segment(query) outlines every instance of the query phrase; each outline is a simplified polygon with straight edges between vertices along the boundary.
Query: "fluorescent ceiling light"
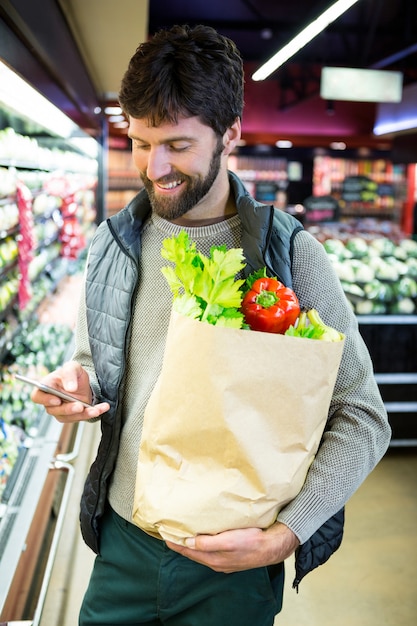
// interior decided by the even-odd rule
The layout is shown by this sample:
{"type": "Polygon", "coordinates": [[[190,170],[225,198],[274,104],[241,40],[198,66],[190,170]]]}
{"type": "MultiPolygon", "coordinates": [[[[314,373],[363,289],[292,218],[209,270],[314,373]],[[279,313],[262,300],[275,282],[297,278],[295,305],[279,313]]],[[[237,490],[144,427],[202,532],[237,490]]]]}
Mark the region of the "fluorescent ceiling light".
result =
{"type": "Polygon", "coordinates": [[[403,74],[399,72],[370,69],[364,69],[340,67],[323,67],[321,73],[320,94],[323,99],[328,100],[339,100],[365,102],[401,102],[402,96],[403,74]]]}
{"type": "Polygon", "coordinates": [[[110,115],[118,115],[122,114],[122,108],[119,106],[109,106],[104,109],[105,114],[110,115]]]}
{"type": "Polygon", "coordinates": [[[411,130],[417,128],[417,116],[410,118],[406,118],[399,120],[394,120],[385,122],[377,123],[374,127],[373,132],[376,136],[398,132],[402,131],[411,130]]]}
{"type": "Polygon", "coordinates": [[[69,138],[74,132],[78,132],[78,128],[76,124],[60,110],[31,86],[26,82],[6,65],[0,61],[0,102],[23,117],[39,125],[43,128],[55,135],[65,138],[69,138]]]}
{"type": "Polygon", "coordinates": [[[263,80],[284,63],[297,52],[306,45],[329,25],[359,0],[338,0],[333,4],[316,19],[312,22],[293,39],[274,55],[252,75],[252,79],[256,81],[263,80]]]}

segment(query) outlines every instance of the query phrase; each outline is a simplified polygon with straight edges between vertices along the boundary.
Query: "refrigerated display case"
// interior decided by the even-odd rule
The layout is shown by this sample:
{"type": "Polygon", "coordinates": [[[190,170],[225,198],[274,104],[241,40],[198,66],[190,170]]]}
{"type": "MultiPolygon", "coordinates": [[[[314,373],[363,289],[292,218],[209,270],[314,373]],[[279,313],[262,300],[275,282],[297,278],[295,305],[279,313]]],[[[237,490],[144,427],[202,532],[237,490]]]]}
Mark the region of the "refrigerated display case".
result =
{"type": "Polygon", "coordinates": [[[70,448],[77,427],[61,425],[45,415],[41,422],[39,430],[30,447],[26,448],[20,457],[10,484],[4,493],[0,507],[1,512],[0,527],[0,620],[10,622],[30,618],[30,624],[36,625],[41,611],[41,606],[48,581],[48,573],[53,561],[55,544],[59,537],[62,518],[65,514],[67,495],[71,487],[73,468],[70,462],[77,455],[70,448]],[[62,492],[61,482],[62,474],[65,481],[62,492]]]}
{"type": "MultiPolygon", "coordinates": [[[[96,190],[98,179],[98,162],[95,141],[72,123],[63,136],[29,117],[35,99],[27,98],[28,108],[25,115],[2,101],[4,91],[0,90],[0,393],[2,412],[0,419],[0,622],[14,623],[24,620],[33,625],[38,623],[59,532],[74,471],[72,465],[82,434],[82,426],[61,425],[30,401],[30,389],[15,379],[14,374],[18,372],[38,378],[58,366],[69,357],[72,347],[72,328],[59,320],[41,321],[39,313],[45,302],[73,275],[82,271],[87,247],[96,226],[96,190]]],[[[76,302],[69,302],[68,307],[76,306],[76,302]]]]}

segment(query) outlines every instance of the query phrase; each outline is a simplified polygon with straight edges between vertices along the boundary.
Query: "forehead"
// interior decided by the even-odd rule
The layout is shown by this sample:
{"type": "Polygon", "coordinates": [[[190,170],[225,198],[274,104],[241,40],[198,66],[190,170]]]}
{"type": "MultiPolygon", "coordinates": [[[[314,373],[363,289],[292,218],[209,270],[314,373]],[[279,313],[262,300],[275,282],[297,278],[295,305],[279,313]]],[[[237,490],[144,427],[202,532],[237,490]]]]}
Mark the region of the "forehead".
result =
{"type": "Polygon", "coordinates": [[[174,138],[187,138],[196,140],[207,137],[213,137],[215,133],[211,128],[202,122],[198,116],[193,117],[178,117],[177,123],[165,122],[156,126],[151,125],[148,118],[129,118],[129,137],[150,140],[157,142],[162,142],[170,140],[174,138]]]}

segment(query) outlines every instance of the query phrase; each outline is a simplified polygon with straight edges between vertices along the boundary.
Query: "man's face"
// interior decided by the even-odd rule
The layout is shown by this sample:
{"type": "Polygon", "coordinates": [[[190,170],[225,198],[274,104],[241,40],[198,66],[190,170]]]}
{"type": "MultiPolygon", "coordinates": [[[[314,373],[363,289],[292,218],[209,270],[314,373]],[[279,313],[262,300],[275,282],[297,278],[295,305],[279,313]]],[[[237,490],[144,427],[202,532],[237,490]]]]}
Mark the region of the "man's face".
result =
{"type": "Polygon", "coordinates": [[[215,201],[216,182],[221,168],[223,148],[223,142],[212,129],[204,124],[196,117],[180,118],[177,124],[166,123],[156,127],[149,126],[147,120],[130,118],[129,135],[132,140],[133,158],[150,199],[153,210],[162,217],[169,220],[178,219],[193,209],[208,201],[215,201]]]}

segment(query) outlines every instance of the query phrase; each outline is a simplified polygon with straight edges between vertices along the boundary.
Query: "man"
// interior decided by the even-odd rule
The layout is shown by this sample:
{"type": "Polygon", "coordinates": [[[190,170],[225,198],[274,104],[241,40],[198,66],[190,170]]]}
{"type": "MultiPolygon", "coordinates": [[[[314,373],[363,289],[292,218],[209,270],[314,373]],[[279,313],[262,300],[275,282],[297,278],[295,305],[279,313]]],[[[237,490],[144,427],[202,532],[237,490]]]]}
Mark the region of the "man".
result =
{"type": "Polygon", "coordinates": [[[90,470],[81,504],[81,528],[86,542],[98,554],[80,615],[81,626],[137,624],[183,626],[270,626],[281,608],[283,587],[283,561],[296,551],[296,586],[304,574],[326,560],[341,542],[344,505],[389,447],[390,431],[386,413],[373,377],[372,364],[338,280],[321,245],[288,214],[253,201],[239,179],[227,170],[228,157],[240,140],[243,102],[243,64],[234,44],[208,27],[176,27],[159,33],[140,46],[132,58],[121,85],[120,102],[129,119],[129,135],[132,141],[133,158],[145,187],[125,209],[99,227],[90,248],[84,294],[80,305],[74,360],[46,377],[46,382],[94,405],[86,409],[78,402],[66,403],[36,390],[32,399],[45,405],[48,412],[64,423],[101,418],[102,437],[97,456],[90,470]],[[346,343],[322,442],[300,494],[280,511],[277,522],[267,529],[235,529],[213,536],[196,536],[183,547],[148,536],[131,522],[137,460],[145,406],[160,371],[172,301],[170,291],[160,271],[162,240],[185,229],[205,255],[213,244],[244,249],[248,273],[264,266],[297,292],[301,307],[316,308],[326,323],[345,333],[346,343]]]}

